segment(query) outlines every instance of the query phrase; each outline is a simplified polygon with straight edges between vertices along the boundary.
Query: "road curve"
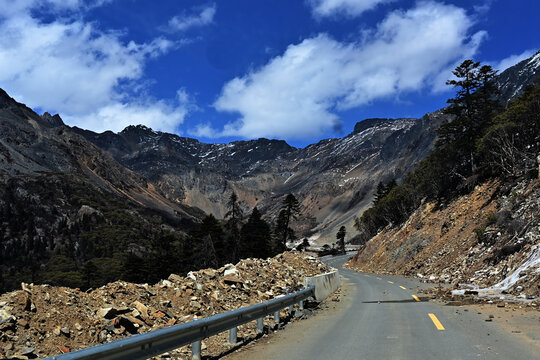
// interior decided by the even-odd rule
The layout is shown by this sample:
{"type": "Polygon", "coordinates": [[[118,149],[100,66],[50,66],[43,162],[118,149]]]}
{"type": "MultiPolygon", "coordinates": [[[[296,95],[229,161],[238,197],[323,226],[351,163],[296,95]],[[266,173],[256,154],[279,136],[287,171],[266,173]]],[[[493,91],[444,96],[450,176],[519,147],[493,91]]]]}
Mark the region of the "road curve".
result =
{"type": "Polygon", "coordinates": [[[540,359],[539,348],[534,344],[519,341],[498,330],[494,323],[484,321],[487,315],[468,312],[457,313],[456,308],[422,300],[421,295],[414,293],[417,282],[402,277],[369,275],[340,268],[347,257],[337,257],[326,260],[327,263],[340,269],[340,273],[345,277],[349,291],[343,307],[330,316],[318,315],[307,320],[292,324],[281,333],[273,344],[257,345],[250,350],[233,355],[232,359],[356,359],[509,359],[522,360],[540,359]]]}

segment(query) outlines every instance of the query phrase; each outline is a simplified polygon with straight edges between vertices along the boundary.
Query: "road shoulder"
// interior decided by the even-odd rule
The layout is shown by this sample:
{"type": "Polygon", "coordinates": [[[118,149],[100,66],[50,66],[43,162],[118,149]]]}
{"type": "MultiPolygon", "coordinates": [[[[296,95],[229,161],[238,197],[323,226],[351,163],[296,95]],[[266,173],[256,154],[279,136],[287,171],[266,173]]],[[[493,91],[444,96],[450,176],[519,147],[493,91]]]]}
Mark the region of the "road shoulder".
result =
{"type": "Polygon", "coordinates": [[[282,330],[265,335],[257,341],[249,344],[226,356],[222,359],[239,360],[245,360],[270,359],[269,354],[273,354],[278,353],[281,348],[291,346],[301,342],[306,335],[306,330],[325,326],[330,321],[335,321],[337,315],[344,313],[352,306],[352,298],[350,295],[354,289],[354,285],[342,277],[342,286],[338,291],[320,304],[318,309],[310,316],[305,319],[291,322],[282,330]]]}

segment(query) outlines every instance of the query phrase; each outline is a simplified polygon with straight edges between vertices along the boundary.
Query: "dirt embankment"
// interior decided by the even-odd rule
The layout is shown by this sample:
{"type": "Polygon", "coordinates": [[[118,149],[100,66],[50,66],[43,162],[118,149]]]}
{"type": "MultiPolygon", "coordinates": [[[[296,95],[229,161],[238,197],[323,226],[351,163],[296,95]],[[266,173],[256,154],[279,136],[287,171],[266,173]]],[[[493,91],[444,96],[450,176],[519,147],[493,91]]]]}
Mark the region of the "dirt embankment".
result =
{"type": "MultiPolygon", "coordinates": [[[[76,289],[40,285],[22,284],[22,290],[0,295],[0,357],[32,358],[50,356],[116,340],[133,334],[142,333],[262,302],[301,289],[303,278],[330,271],[329,267],[317,260],[299,253],[284,253],[270,259],[245,259],[234,265],[227,265],[219,269],[207,269],[190,273],[186,278],[174,274],[155,285],[129,283],[118,281],[84,293],[76,289]]],[[[225,343],[220,334],[205,341],[203,349],[206,354],[218,354],[224,349],[225,343]]],[[[239,336],[251,336],[255,331],[255,323],[240,327],[239,336]]],[[[188,347],[183,347],[168,355],[173,357],[188,354],[188,347]]]]}
{"type": "Polygon", "coordinates": [[[480,295],[509,299],[529,301],[540,297],[540,180],[520,182],[511,187],[493,181],[477,186],[469,195],[463,196],[447,204],[425,203],[415,212],[403,226],[387,228],[369,241],[352,259],[349,266],[358,270],[420,277],[430,282],[452,284],[473,293],[479,291],[480,295]]]}

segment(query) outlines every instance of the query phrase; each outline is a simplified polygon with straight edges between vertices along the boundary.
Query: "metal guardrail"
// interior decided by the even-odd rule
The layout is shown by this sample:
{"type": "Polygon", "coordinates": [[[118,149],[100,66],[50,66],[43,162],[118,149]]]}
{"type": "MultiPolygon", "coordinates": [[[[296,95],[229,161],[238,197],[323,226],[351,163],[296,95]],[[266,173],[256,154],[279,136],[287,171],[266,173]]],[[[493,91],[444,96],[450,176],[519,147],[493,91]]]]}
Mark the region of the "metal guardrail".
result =
{"type": "Polygon", "coordinates": [[[279,311],[287,307],[292,312],[294,304],[299,303],[299,309],[303,311],[303,301],[314,295],[314,287],[310,286],[306,289],[265,302],[205,318],[165,328],[100,345],[65,354],[50,357],[43,360],[129,360],[146,359],[183,346],[192,343],[192,360],[199,360],[201,356],[201,340],[225,331],[230,330],[229,343],[235,344],[237,339],[237,326],[256,320],[259,334],[263,332],[263,318],[274,313],[274,320],[279,323],[279,311]]]}

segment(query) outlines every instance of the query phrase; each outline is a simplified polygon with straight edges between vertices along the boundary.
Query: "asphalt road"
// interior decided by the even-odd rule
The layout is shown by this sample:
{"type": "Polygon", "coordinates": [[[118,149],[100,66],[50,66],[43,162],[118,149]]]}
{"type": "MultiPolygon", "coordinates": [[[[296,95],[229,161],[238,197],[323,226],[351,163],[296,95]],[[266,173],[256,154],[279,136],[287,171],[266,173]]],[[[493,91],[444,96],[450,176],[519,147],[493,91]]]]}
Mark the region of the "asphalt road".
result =
{"type": "Polygon", "coordinates": [[[533,342],[521,341],[500,330],[494,322],[486,322],[487,314],[478,314],[473,311],[457,311],[458,308],[423,300],[420,295],[416,293],[418,282],[400,277],[363,274],[340,268],[346,257],[327,259],[329,264],[340,269],[340,273],[346,278],[347,294],[339,309],[322,316],[317,315],[309,319],[292,324],[284,330],[276,334],[277,338],[269,344],[257,345],[233,358],[244,359],[416,359],[540,359],[540,348],[533,342]]]}

